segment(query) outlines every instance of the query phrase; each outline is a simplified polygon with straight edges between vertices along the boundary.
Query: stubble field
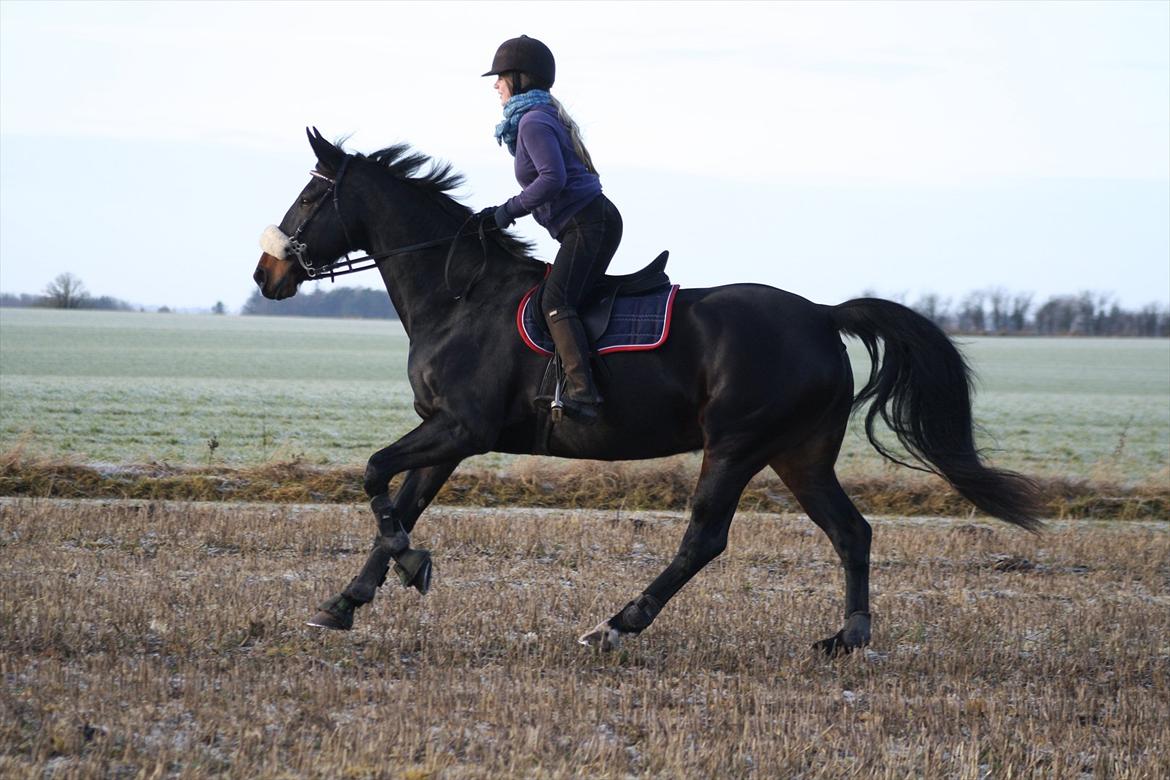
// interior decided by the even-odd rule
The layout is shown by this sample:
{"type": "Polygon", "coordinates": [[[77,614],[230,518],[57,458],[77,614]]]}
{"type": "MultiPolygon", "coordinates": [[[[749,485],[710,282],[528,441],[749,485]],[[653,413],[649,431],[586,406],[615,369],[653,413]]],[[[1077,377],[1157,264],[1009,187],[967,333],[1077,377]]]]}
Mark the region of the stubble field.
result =
{"type": "Polygon", "coordinates": [[[346,582],[363,559],[371,527],[364,507],[68,501],[7,499],[0,502],[0,775],[7,777],[319,777],[338,778],[621,777],[1166,777],[1170,771],[1170,533],[1164,523],[1057,523],[1039,538],[1002,525],[938,519],[875,520],[874,582],[875,641],[870,649],[836,661],[814,656],[808,644],[838,629],[841,578],[834,554],[821,532],[801,516],[743,513],[735,520],[728,551],[685,588],[648,631],[618,652],[603,656],[575,644],[575,637],[638,593],[674,553],[684,522],[679,514],[434,508],[414,539],[437,554],[437,584],[428,596],[387,586],[348,633],[319,632],[302,624],[316,604],[346,582]]]}

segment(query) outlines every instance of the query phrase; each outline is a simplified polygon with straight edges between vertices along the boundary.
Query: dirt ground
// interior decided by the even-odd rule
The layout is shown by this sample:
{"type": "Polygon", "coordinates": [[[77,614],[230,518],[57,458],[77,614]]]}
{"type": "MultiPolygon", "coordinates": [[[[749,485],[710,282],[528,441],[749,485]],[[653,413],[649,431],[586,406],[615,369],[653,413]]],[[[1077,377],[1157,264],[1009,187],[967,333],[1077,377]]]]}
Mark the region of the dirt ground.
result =
{"type": "Polygon", "coordinates": [[[631,777],[1170,777],[1170,524],[1062,521],[1038,537],[992,522],[934,518],[874,519],[873,582],[874,642],[868,650],[834,661],[812,655],[809,644],[839,629],[843,579],[827,538],[802,515],[742,513],[733,525],[729,549],[675,598],[645,634],[607,656],[577,645],[575,638],[638,594],[672,556],[686,521],[680,513],[435,507],[423,517],[414,541],[436,555],[436,585],[425,598],[390,581],[349,633],[320,632],[303,625],[315,607],[355,575],[374,532],[369,512],[363,506],[0,499],[0,777],[313,777],[330,778],[631,777]]]}

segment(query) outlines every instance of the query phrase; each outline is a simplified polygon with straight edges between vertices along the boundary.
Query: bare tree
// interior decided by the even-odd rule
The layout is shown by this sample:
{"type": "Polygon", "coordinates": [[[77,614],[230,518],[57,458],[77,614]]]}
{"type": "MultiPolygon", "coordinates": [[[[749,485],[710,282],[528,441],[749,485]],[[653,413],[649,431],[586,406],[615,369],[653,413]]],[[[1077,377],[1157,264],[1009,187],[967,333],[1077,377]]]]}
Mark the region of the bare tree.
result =
{"type": "Polygon", "coordinates": [[[79,308],[88,298],[88,293],[80,279],[70,273],[61,273],[43,291],[48,306],[55,308],[79,308]]]}
{"type": "Polygon", "coordinates": [[[934,293],[923,293],[911,308],[932,321],[941,328],[946,329],[950,326],[950,299],[944,299],[934,293]]]}
{"type": "Polygon", "coordinates": [[[986,333],[985,298],[985,291],[975,291],[966,295],[959,305],[958,318],[958,331],[966,333],[986,333]]]}
{"type": "Polygon", "coordinates": [[[1035,294],[1031,292],[1017,293],[1012,297],[1010,313],[1008,317],[1008,321],[1010,330],[1017,333],[1024,331],[1027,325],[1028,319],[1028,314],[1035,294]]]}
{"type": "Polygon", "coordinates": [[[1008,320],[1009,294],[1004,287],[994,287],[986,291],[987,298],[990,308],[989,329],[996,333],[1002,333],[1007,330],[1008,320]]]}

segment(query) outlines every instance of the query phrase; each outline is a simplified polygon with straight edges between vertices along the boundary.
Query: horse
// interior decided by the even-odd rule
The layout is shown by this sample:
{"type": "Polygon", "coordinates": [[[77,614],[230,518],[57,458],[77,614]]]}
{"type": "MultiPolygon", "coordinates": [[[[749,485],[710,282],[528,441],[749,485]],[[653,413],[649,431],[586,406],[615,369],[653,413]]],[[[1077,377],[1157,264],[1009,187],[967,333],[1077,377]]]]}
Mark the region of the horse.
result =
{"type": "Polygon", "coordinates": [[[608,461],[647,459],[701,450],[702,462],[681,543],[674,557],[645,590],[578,640],[604,651],[647,629],[672,597],[727,546],[729,528],[742,493],[755,474],[771,467],[834,547],[844,572],[844,624],[835,634],[812,644],[827,655],[847,653],[871,642],[869,587],[871,528],[841,486],[834,468],[852,412],[868,405],[864,425],[869,442],[890,461],[937,474],[982,512],[1036,532],[1041,501],[1037,485],[1024,475],[986,465],[974,443],[971,369],[953,342],[931,321],[897,302],[869,297],[826,306],[777,288],[752,283],[678,291],[667,341],[653,351],[608,354],[598,377],[605,403],[596,422],[551,418],[548,405],[532,402],[549,362],[526,347],[516,333],[516,303],[542,281],[548,265],[532,257],[531,246],[505,231],[487,230],[450,193],[464,181],[453,169],[401,143],[367,155],[347,152],[312,128],[306,130],[317,162],[307,183],[278,225],[267,228],[253,279],[267,299],[288,299],[306,279],[377,268],[409,339],[408,374],[420,425],[368,458],[363,486],[377,523],[377,535],[363,568],[343,590],[320,606],[309,625],[348,631],[356,609],[371,601],[393,562],[402,584],[426,593],[431,577],[431,555],[408,544],[416,522],[462,459],[489,451],[608,461]],[[842,335],[860,339],[872,361],[869,378],[857,393],[842,335]],[[887,425],[909,458],[878,441],[877,421],[887,425]],[[391,479],[405,473],[392,497],[391,479]]]}

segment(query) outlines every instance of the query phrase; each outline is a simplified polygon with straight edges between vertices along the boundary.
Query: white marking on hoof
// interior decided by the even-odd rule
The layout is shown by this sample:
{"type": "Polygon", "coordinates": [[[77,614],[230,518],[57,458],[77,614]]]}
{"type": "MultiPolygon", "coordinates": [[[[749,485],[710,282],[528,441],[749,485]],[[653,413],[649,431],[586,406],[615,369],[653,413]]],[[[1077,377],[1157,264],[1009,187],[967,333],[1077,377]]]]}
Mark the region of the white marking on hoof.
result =
{"type": "Polygon", "coordinates": [[[592,630],[580,636],[578,640],[581,645],[594,647],[604,652],[612,651],[618,648],[624,635],[612,627],[607,620],[599,624],[592,630]]]}

